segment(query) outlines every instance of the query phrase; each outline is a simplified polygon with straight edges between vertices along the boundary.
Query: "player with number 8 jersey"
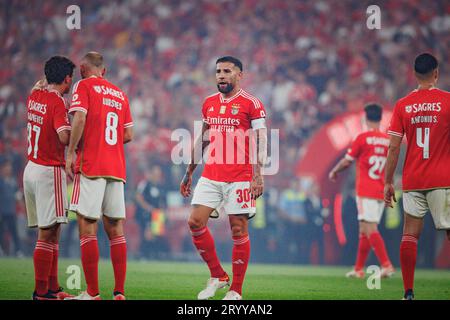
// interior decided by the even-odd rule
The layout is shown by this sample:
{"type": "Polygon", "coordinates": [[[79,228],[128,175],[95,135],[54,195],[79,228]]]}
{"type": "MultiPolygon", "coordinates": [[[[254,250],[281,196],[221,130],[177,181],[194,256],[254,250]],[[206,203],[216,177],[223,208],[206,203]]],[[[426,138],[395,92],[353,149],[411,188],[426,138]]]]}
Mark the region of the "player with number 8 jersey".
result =
{"type": "Polygon", "coordinates": [[[74,185],[70,208],[77,213],[80,233],[80,243],[81,259],[88,289],[73,299],[80,300],[99,300],[98,268],[99,252],[96,235],[97,229],[97,220],[102,219],[104,228],[110,241],[110,255],[114,270],[115,284],[113,295],[115,300],[125,300],[124,288],[126,272],[126,240],[124,235],[123,224],[125,213],[124,184],[126,180],[126,163],[124,151],[124,144],[131,141],[133,135],[132,128],[133,124],[130,111],[128,99],[122,90],[112,84],[104,78],[105,68],[102,55],[96,52],[89,52],[84,57],[80,65],[80,72],[83,79],[74,85],[71,107],[69,112],[74,114],[72,124],[72,133],[67,154],[66,171],[69,176],[74,176],[74,185]],[[74,167],[75,149],[77,153],[74,167]]]}
{"type": "Polygon", "coordinates": [[[80,172],[87,177],[93,178],[98,177],[110,178],[126,182],[126,176],[125,159],[123,143],[117,143],[123,140],[124,129],[133,126],[128,99],[126,95],[117,87],[103,78],[94,76],[79,81],[74,85],[71,106],[68,113],[79,111],[89,114],[84,130],[83,137],[77,151],[78,155],[75,167],[75,174],[80,172]]]}

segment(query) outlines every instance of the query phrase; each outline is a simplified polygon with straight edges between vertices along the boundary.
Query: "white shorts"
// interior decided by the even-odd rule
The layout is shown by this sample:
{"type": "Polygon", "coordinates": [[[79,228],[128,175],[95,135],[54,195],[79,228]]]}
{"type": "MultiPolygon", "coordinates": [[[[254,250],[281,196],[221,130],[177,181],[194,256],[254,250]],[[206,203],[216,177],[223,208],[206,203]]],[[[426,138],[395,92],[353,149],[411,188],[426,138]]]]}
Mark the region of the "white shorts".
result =
{"type": "Polygon", "coordinates": [[[25,168],[23,178],[24,192],[26,207],[28,222],[28,227],[34,227],[45,228],[50,227],[58,223],[68,223],[67,212],[68,205],[67,194],[66,175],[63,167],[47,166],[39,165],[29,160],[25,168]]]}
{"type": "Polygon", "coordinates": [[[435,225],[435,228],[439,230],[443,229],[448,231],[450,228],[450,189],[437,189],[433,190],[425,191],[407,192],[403,193],[403,203],[404,211],[410,215],[417,218],[423,218],[428,211],[430,211],[435,225]]]}
{"type": "Polygon", "coordinates": [[[202,177],[201,177],[196,186],[191,203],[193,205],[203,205],[217,210],[213,213],[212,217],[218,217],[218,208],[223,207],[226,214],[230,215],[237,214],[248,214],[251,219],[256,213],[256,201],[251,199],[250,190],[250,181],[236,182],[230,182],[232,183],[215,181],[202,177]]]}
{"type": "Polygon", "coordinates": [[[358,215],[358,221],[363,221],[368,222],[375,223],[379,224],[385,207],[385,204],[383,200],[379,200],[371,198],[361,197],[356,196],[358,215]]]}
{"type": "Polygon", "coordinates": [[[74,184],[70,207],[70,210],[74,211],[83,216],[90,219],[96,220],[100,219],[103,215],[113,219],[125,219],[124,183],[121,181],[103,178],[88,178],[80,174],[76,174],[74,178],[74,184]]]}

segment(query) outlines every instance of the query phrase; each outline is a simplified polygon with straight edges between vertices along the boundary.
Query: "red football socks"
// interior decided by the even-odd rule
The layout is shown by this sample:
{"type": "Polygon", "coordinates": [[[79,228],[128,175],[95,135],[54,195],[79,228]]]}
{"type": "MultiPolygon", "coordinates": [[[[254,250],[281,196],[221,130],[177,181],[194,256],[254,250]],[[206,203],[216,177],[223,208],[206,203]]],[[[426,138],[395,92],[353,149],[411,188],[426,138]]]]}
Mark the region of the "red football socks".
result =
{"type": "Polygon", "coordinates": [[[214,241],[208,229],[205,225],[205,227],[198,229],[191,229],[191,231],[193,242],[199,253],[203,259],[207,264],[210,271],[211,277],[216,278],[224,277],[225,273],[223,269],[217,256],[214,241]]]}
{"type": "Polygon", "coordinates": [[[82,236],[80,240],[81,258],[82,263],[86,281],[87,285],[87,293],[92,296],[96,296],[99,292],[98,285],[98,272],[99,252],[97,238],[95,235],[89,235],[85,236],[82,236]]]}
{"type": "Polygon", "coordinates": [[[401,267],[404,286],[405,291],[409,289],[413,290],[414,276],[416,261],[417,253],[417,249],[418,239],[412,235],[404,234],[401,241],[400,250],[400,261],[401,267]]]}
{"type": "Polygon", "coordinates": [[[355,267],[354,267],[356,271],[363,270],[366,261],[371,248],[371,243],[370,245],[369,239],[365,234],[361,233],[359,236],[359,242],[357,256],[356,260],[355,267]]]}
{"type": "Polygon", "coordinates": [[[232,253],[232,264],[233,278],[232,283],[230,289],[242,295],[242,287],[250,256],[250,244],[249,235],[248,234],[238,237],[233,237],[233,244],[234,242],[232,253]]]}
{"type": "Polygon", "coordinates": [[[53,245],[53,258],[52,265],[50,273],[48,280],[48,286],[49,290],[54,291],[58,291],[60,286],[59,287],[58,276],[58,266],[59,248],[59,244],[55,243],[53,245]]]}
{"type": "Polygon", "coordinates": [[[35,248],[33,257],[35,274],[35,290],[38,295],[45,295],[48,291],[48,281],[50,272],[52,267],[53,257],[53,244],[49,242],[43,241],[38,240],[35,248]]]}
{"type": "Polygon", "coordinates": [[[382,267],[387,267],[391,266],[391,262],[390,261],[386,250],[384,241],[380,233],[379,232],[375,232],[371,234],[370,233],[369,239],[370,243],[374,250],[375,254],[377,257],[382,267]]]}
{"type": "Polygon", "coordinates": [[[114,292],[119,292],[124,294],[124,287],[126,275],[127,261],[127,253],[126,240],[124,236],[118,236],[110,240],[110,254],[114,272],[115,281],[115,285],[114,292]]]}

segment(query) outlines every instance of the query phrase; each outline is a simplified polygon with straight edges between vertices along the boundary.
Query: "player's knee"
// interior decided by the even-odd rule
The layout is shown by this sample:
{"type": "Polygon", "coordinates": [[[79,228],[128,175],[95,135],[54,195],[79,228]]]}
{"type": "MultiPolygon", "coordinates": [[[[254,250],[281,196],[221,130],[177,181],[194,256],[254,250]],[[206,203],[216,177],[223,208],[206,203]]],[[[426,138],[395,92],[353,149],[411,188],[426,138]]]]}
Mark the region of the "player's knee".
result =
{"type": "Polygon", "coordinates": [[[188,221],[188,225],[191,230],[197,229],[201,228],[205,226],[205,223],[200,219],[194,216],[191,216],[188,221]]]}
{"type": "Polygon", "coordinates": [[[124,235],[122,224],[116,224],[112,225],[109,225],[107,228],[105,224],[105,231],[107,234],[109,239],[111,239],[124,235]]]}
{"type": "Polygon", "coordinates": [[[241,225],[233,225],[232,227],[231,225],[232,236],[235,237],[240,237],[245,235],[246,233],[247,235],[247,230],[241,225]]]}

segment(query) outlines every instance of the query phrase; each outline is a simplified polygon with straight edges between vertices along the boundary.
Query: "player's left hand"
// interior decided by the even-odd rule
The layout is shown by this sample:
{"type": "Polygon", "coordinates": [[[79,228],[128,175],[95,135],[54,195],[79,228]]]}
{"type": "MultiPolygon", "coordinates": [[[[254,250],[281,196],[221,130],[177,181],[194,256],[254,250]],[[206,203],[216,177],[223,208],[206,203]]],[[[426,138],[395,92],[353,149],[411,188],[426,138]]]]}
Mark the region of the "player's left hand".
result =
{"type": "Polygon", "coordinates": [[[390,207],[393,208],[393,205],[392,200],[395,202],[397,202],[395,194],[395,190],[393,184],[385,184],[384,191],[384,199],[385,205],[390,207]]]}
{"type": "Polygon", "coordinates": [[[262,175],[254,175],[250,186],[251,197],[254,201],[255,200],[263,194],[264,188],[264,181],[262,175]]]}

